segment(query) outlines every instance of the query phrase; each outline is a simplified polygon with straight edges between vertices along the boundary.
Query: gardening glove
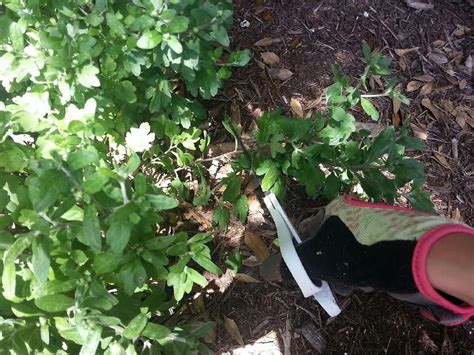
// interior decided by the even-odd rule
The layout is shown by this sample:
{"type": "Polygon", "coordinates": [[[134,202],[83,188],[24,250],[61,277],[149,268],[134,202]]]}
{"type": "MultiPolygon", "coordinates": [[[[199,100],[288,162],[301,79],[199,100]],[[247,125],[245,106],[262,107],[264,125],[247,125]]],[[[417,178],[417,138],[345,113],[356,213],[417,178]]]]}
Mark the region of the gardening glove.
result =
{"type": "MultiPolygon", "coordinates": [[[[366,290],[377,290],[384,291],[396,298],[422,306],[422,315],[446,325],[453,325],[461,323],[474,315],[474,307],[466,304],[459,300],[434,289],[428,279],[425,266],[428,253],[432,245],[443,236],[454,233],[462,233],[474,235],[474,230],[463,224],[440,217],[409,209],[360,201],[350,196],[344,196],[333,201],[317,215],[315,220],[307,222],[302,237],[307,238],[303,243],[296,246],[297,252],[310,278],[316,283],[321,279],[334,284],[360,288],[366,290]]],[[[275,267],[278,256],[275,256],[262,266],[262,276],[273,274],[269,270],[275,267]]],[[[291,279],[291,274],[282,261],[279,268],[282,279],[291,279]]]]}

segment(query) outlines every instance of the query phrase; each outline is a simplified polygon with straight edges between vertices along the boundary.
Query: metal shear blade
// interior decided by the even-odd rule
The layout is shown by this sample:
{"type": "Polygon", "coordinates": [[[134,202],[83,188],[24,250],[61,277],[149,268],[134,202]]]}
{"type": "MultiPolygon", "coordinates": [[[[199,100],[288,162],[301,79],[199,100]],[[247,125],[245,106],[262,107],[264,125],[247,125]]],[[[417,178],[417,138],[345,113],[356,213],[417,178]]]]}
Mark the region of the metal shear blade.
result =
{"type": "Polygon", "coordinates": [[[317,286],[312,282],[299,258],[292,240],[294,238],[299,245],[302,241],[296,230],[289,220],[287,216],[276,197],[273,193],[266,193],[264,199],[265,204],[269,211],[276,225],[278,237],[280,245],[280,249],[283,259],[302,292],[305,297],[313,296],[324,309],[331,317],[338,315],[341,311],[329,286],[326,281],[321,281],[321,286],[317,286]]]}

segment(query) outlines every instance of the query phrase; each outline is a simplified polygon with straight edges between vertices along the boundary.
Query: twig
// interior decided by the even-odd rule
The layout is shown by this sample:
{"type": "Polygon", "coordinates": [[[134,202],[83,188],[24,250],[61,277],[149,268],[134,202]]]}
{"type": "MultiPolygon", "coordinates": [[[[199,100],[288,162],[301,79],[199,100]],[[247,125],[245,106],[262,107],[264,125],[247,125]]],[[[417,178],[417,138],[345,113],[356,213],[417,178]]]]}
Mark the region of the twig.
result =
{"type": "Polygon", "coordinates": [[[453,158],[457,160],[458,158],[458,140],[455,138],[453,138],[451,142],[452,144],[452,152],[453,158]]]}

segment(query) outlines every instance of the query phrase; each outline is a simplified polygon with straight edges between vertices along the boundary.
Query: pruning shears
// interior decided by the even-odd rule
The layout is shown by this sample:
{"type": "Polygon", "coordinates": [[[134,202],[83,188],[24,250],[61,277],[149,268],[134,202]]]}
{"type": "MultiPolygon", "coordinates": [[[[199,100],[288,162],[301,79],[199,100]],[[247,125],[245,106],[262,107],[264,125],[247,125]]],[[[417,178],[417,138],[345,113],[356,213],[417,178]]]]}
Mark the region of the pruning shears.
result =
{"type": "MultiPolygon", "coordinates": [[[[300,236],[290,221],[274,193],[268,192],[264,192],[264,202],[274,221],[280,246],[280,251],[284,261],[303,294],[306,297],[313,297],[331,317],[337,316],[341,310],[331,290],[329,285],[326,281],[320,280],[320,285],[315,285],[308,275],[296,251],[293,239],[299,244],[302,243],[300,236]]],[[[250,160],[250,156],[241,139],[241,138],[233,124],[226,123],[226,127],[235,138],[244,153],[250,160]]],[[[261,179],[259,179],[259,184],[261,188],[261,179]]]]}
{"type": "Polygon", "coordinates": [[[289,220],[281,205],[274,194],[267,192],[264,197],[264,202],[274,221],[277,230],[277,234],[280,246],[280,251],[284,261],[303,294],[306,297],[313,297],[331,317],[337,316],[341,310],[327,282],[322,280],[319,286],[315,285],[309,277],[302,263],[297,254],[293,239],[299,244],[302,243],[300,236],[289,220]]]}

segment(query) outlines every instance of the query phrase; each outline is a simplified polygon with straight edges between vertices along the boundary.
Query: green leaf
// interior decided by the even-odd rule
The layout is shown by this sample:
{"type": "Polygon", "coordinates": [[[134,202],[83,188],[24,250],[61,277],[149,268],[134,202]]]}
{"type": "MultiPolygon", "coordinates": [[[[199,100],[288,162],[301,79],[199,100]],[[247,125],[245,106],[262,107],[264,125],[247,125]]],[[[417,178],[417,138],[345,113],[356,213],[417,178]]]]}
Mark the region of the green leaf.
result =
{"type": "Polygon", "coordinates": [[[220,229],[225,229],[227,226],[230,218],[228,210],[220,206],[217,206],[214,211],[213,217],[212,219],[213,223],[218,225],[220,229]]]}
{"type": "Polygon", "coordinates": [[[230,202],[234,202],[238,199],[240,195],[241,185],[240,179],[237,175],[233,174],[225,178],[223,182],[226,186],[226,188],[223,194],[223,199],[226,201],[230,202]]]}
{"type": "Polygon", "coordinates": [[[16,295],[16,268],[14,263],[10,263],[8,264],[4,263],[3,268],[2,276],[3,296],[8,300],[15,301],[16,295]]]}
{"type": "Polygon", "coordinates": [[[94,172],[93,174],[87,177],[83,184],[84,191],[89,194],[94,194],[102,190],[109,180],[109,178],[99,172],[94,172]]]}
{"type": "Polygon", "coordinates": [[[131,104],[136,102],[137,100],[136,92],[136,88],[131,81],[127,80],[120,82],[121,88],[120,95],[123,100],[131,104]]]}
{"type": "Polygon", "coordinates": [[[142,335],[148,338],[159,341],[165,338],[170,334],[170,330],[166,327],[162,325],[154,323],[148,322],[142,333],[142,335]]]}
{"type": "Polygon", "coordinates": [[[185,267],[185,273],[187,273],[188,277],[195,283],[201,286],[201,287],[205,287],[208,283],[207,279],[195,270],[189,267],[185,267]]]}
{"type": "Polygon", "coordinates": [[[123,336],[128,339],[132,340],[140,335],[145,328],[147,324],[148,320],[147,316],[141,313],[137,315],[137,316],[133,318],[125,329],[123,333],[123,336]]]}
{"type": "Polygon", "coordinates": [[[32,180],[29,187],[29,194],[31,201],[32,199],[34,209],[38,212],[42,212],[48,210],[57,200],[62,193],[66,192],[69,185],[69,183],[65,175],[61,172],[53,170],[48,170],[39,177],[32,180]]]}
{"type": "Polygon", "coordinates": [[[89,64],[81,68],[77,76],[77,79],[79,83],[83,86],[87,88],[98,87],[100,86],[100,82],[97,76],[98,73],[99,75],[99,69],[97,68],[93,65],[89,64]]]}
{"type": "Polygon", "coordinates": [[[120,255],[127,245],[130,239],[131,235],[132,226],[128,221],[123,220],[121,221],[117,221],[112,224],[107,232],[106,237],[106,242],[110,247],[113,252],[120,255]]]}
{"type": "Polygon", "coordinates": [[[50,264],[50,260],[48,251],[46,245],[46,240],[42,237],[37,237],[33,240],[32,247],[32,270],[35,276],[40,283],[44,283],[47,281],[50,264]]]}
{"type": "Polygon", "coordinates": [[[228,34],[224,26],[214,25],[212,27],[212,35],[216,41],[220,44],[225,47],[228,47],[230,44],[230,42],[228,34]]]}
{"type": "Polygon", "coordinates": [[[95,256],[93,264],[93,268],[97,275],[107,274],[113,272],[118,266],[120,262],[118,255],[112,252],[103,252],[105,253],[100,253],[95,256]]]}
{"type": "Polygon", "coordinates": [[[141,161],[139,156],[135,153],[133,153],[129,158],[128,162],[127,163],[123,169],[124,173],[125,178],[126,177],[136,171],[140,165],[140,163],[141,161]]]}
{"type": "Polygon", "coordinates": [[[159,45],[162,40],[162,34],[154,30],[151,31],[145,31],[140,37],[137,42],[137,44],[138,48],[145,49],[152,49],[159,45]]]}
{"type": "Polygon", "coordinates": [[[212,273],[220,275],[222,272],[217,265],[214,264],[207,256],[200,254],[194,254],[193,256],[192,254],[192,259],[198,264],[206,270],[212,273]]]}
{"type": "Polygon", "coordinates": [[[97,216],[97,211],[95,205],[86,205],[84,213],[83,228],[84,238],[80,241],[86,245],[96,250],[101,250],[102,243],[101,238],[101,233],[99,220],[97,216]]]}
{"type": "Polygon", "coordinates": [[[239,219],[242,223],[244,223],[247,217],[249,208],[247,196],[243,195],[241,195],[234,204],[234,210],[233,208],[234,213],[239,219]]]}
{"type": "Polygon", "coordinates": [[[177,54],[181,54],[183,51],[183,49],[182,45],[177,37],[173,35],[170,35],[167,40],[167,43],[170,48],[177,54]]]}
{"type": "Polygon", "coordinates": [[[146,196],[148,200],[152,205],[156,211],[167,210],[175,208],[179,205],[178,200],[174,199],[176,198],[169,197],[165,195],[155,195],[147,194],[146,196]]]}
{"type": "Polygon", "coordinates": [[[47,312],[54,313],[65,311],[74,305],[74,299],[68,296],[61,294],[56,294],[54,295],[45,296],[34,299],[34,302],[37,307],[42,310],[47,312]]]}
{"type": "Polygon", "coordinates": [[[72,171],[77,170],[93,164],[99,162],[99,156],[96,149],[92,147],[87,148],[89,149],[75,151],[70,154],[67,161],[72,171]]]}
{"type": "Polygon", "coordinates": [[[0,167],[4,168],[6,172],[20,172],[24,170],[28,164],[28,160],[26,154],[20,149],[15,147],[14,149],[3,150],[0,156],[0,167]]]}
{"type": "Polygon", "coordinates": [[[176,16],[178,17],[174,17],[168,25],[168,29],[169,33],[180,33],[185,32],[188,28],[189,24],[189,20],[187,17],[183,16],[176,16]]]}
{"type": "Polygon", "coordinates": [[[267,191],[271,189],[280,176],[280,172],[278,168],[275,163],[271,160],[266,160],[260,164],[256,170],[256,174],[260,176],[264,175],[261,185],[263,191],[267,191]]]}
{"type": "Polygon", "coordinates": [[[361,105],[364,111],[370,116],[372,120],[377,121],[379,118],[379,113],[373,104],[368,100],[364,98],[361,98],[361,105]]]}

